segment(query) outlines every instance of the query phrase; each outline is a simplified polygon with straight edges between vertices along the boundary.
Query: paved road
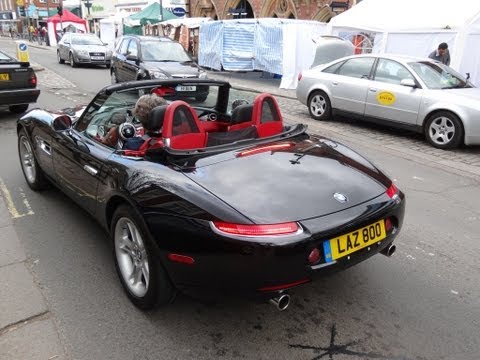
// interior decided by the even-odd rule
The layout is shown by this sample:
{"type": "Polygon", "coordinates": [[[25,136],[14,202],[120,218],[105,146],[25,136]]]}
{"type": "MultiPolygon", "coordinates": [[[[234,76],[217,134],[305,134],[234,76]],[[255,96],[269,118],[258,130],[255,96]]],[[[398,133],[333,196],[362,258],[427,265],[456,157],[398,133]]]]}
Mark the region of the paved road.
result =
{"type": "MultiPolygon", "coordinates": [[[[473,172],[465,172],[446,165],[455,162],[455,158],[441,159],[424,147],[421,139],[339,122],[319,123],[310,121],[297,103],[284,98],[280,102],[289,122],[295,117],[309,124],[312,131],[330,133],[366,155],[395,178],[408,197],[405,225],[397,243],[398,253],[392,258],[379,256],[337,275],[294,290],[291,309],[279,314],[270,304],[254,304],[237,298],[207,305],[180,295],[170,307],[148,313],[141,313],[128,302],[117,279],[105,234],[90,217],[55,189],[35,194],[25,186],[16,155],[15,118],[7,113],[0,112],[0,153],[11,154],[0,161],[0,175],[13,199],[20,216],[14,219],[14,225],[28,255],[30,267],[40,285],[69,356],[73,359],[300,359],[387,359],[476,360],[480,351],[480,267],[477,260],[480,255],[480,188],[473,172]],[[410,151],[414,145],[420,148],[419,156],[396,150],[397,143],[406,143],[410,151]],[[430,157],[436,160],[425,162],[430,157]]],[[[71,91],[87,95],[100,86],[94,80],[85,82],[86,75],[101,74],[96,69],[82,68],[70,73],[71,91]]],[[[89,96],[59,97],[49,83],[41,81],[42,91],[39,106],[68,106],[89,96]]],[[[54,64],[47,50],[37,50],[47,54],[35,61],[48,63],[53,73],[66,66],[54,64]]],[[[459,150],[460,157],[476,154],[477,149],[459,150]]],[[[61,76],[51,84],[68,84],[67,79],[61,76]]],[[[468,170],[477,167],[473,162],[469,165],[468,170]]],[[[39,79],[49,71],[39,72],[39,79]]],[[[238,93],[239,97],[252,95],[238,93]]]]}

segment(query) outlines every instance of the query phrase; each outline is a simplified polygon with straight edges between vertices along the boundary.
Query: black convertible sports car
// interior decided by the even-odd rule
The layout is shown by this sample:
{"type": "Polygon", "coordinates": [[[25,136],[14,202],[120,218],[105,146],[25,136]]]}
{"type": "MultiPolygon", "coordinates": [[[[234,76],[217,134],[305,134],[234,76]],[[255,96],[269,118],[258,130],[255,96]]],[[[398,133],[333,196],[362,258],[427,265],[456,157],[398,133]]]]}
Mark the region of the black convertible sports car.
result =
{"type": "Polygon", "coordinates": [[[284,125],[276,99],[268,94],[259,94],[251,104],[243,104],[231,109],[229,83],[207,80],[147,80],[112,85],[102,89],[86,108],[52,112],[36,109],[25,114],[18,122],[18,147],[21,164],[28,185],[35,191],[53,183],[89,212],[109,231],[116,267],[122,284],[133,303],[144,309],[168,303],[177,290],[194,295],[234,294],[273,300],[281,310],[289,304],[288,289],[311,281],[318,276],[347,268],[380,252],[389,256],[396,250],[393,241],[402,226],[405,206],[404,195],[390,179],[363,157],[344,145],[306,132],[306,125],[284,125]],[[139,150],[122,150],[122,141],[143,131],[131,116],[131,110],[139,96],[151,92],[164,96],[169,103],[151,110],[148,119],[149,136],[139,150]],[[205,101],[186,103],[181,96],[187,90],[195,91],[197,86],[208,87],[208,95],[205,101]],[[106,133],[113,134],[114,140],[105,141],[106,133]]]}

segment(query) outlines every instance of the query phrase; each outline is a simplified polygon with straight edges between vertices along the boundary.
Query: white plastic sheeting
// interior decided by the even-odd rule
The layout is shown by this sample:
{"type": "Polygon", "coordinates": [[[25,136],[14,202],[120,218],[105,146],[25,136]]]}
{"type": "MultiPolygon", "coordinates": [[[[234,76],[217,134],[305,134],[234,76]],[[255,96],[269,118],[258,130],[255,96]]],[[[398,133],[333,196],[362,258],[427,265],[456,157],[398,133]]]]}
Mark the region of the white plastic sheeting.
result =
{"type": "Polygon", "coordinates": [[[440,42],[445,42],[449,45],[451,60],[451,67],[463,74],[470,73],[472,82],[480,87],[480,47],[478,46],[480,38],[480,0],[474,0],[414,0],[364,0],[357,5],[345,12],[331,19],[328,25],[329,31],[332,35],[338,35],[345,32],[356,33],[364,32],[372,34],[375,39],[373,53],[393,53],[424,57],[436,49],[440,42]]]}
{"type": "Polygon", "coordinates": [[[300,71],[309,68],[313,61],[316,47],[314,40],[326,32],[326,24],[315,21],[265,18],[267,19],[246,19],[215,21],[205,23],[200,26],[199,41],[199,64],[216,70],[239,71],[246,71],[259,70],[282,75],[281,88],[295,88],[297,84],[297,78],[300,71]]]}

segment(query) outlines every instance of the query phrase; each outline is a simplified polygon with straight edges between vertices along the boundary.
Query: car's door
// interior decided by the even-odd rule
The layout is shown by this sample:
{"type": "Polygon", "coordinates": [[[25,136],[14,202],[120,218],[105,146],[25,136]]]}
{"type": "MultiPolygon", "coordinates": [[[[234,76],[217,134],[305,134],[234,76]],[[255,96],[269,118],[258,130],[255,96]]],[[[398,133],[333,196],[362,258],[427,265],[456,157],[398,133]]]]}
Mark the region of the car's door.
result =
{"type": "Polygon", "coordinates": [[[374,57],[356,57],[345,61],[336,71],[336,75],[330,77],[328,85],[331,91],[331,103],[333,108],[344,111],[364,115],[365,103],[372,70],[375,59],[374,57]]]}
{"type": "Polygon", "coordinates": [[[400,84],[402,80],[408,79],[415,83],[415,78],[404,65],[394,60],[381,58],[376,67],[373,80],[369,84],[365,113],[366,116],[402,123],[414,125],[417,123],[418,113],[424,91],[420,87],[405,86],[400,84]]]}
{"type": "Polygon", "coordinates": [[[137,74],[139,70],[139,47],[137,39],[131,39],[128,45],[126,56],[126,58],[123,64],[124,67],[125,81],[131,81],[137,79],[137,74]]]}
{"type": "Polygon", "coordinates": [[[107,95],[99,96],[90,104],[74,127],[66,130],[55,133],[52,143],[52,155],[55,177],[64,191],[81,206],[92,214],[95,212],[97,201],[97,190],[99,181],[104,180],[105,175],[102,171],[103,165],[115,149],[103,145],[89,136],[85,130],[87,125],[92,121],[99,112],[102,103],[107,95]]]}
{"type": "Polygon", "coordinates": [[[130,43],[130,38],[123,38],[115,53],[112,66],[116,76],[117,81],[120,82],[126,81],[126,77],[125,72],[124,65],[126,61],[126,57],[129,41],[130,43]]]}

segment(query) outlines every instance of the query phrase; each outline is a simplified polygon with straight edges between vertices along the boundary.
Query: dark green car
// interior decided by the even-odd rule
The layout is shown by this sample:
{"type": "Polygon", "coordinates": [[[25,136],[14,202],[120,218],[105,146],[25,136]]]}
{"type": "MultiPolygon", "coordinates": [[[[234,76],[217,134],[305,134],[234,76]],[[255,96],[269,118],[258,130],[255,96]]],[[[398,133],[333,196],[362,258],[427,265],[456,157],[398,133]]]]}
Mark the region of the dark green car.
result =
{"type": "Polygon", "coordinates": [[[24,113],[28,108],[29,103],[35,103],[41,91],[35,87],[37,87],[37,78],[34,71],[28,62],[21,62],[10,56],[0,51],[0,106],[8,106],[10,111],[14,113],[24,113]]]}

